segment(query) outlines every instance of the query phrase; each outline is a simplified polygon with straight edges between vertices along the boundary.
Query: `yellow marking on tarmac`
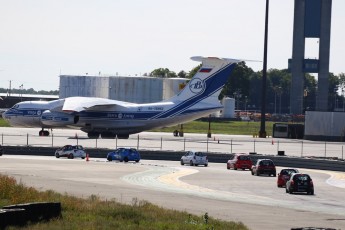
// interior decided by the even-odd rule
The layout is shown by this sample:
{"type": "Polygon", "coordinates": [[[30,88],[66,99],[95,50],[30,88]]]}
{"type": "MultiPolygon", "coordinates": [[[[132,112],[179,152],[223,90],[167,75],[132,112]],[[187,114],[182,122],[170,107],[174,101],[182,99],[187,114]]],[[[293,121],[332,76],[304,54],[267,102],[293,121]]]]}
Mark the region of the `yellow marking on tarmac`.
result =
{"type": "Polygon", "coordinates": [[[330,175],[330,178],[327,180],[331,185],[342,188],[345,188],[345,172],[330,171],[324,170],[307,169],[303,169],[303,171],[308,171],[313,172],[322,173],[330,175]],[[336,183],[330,183],[330,181],[334,182],[336,183]]]}
{"type": "Polygon", "coordinates": [[[215,190],[210,189],[198,186],[188,184],[183,182],[179,180],[179,178],[193,174],[199,172],[198,170],[192,169],[184,169],[176,172],[160,176],[158,179],[160,182],[171,185],[181,188],[198,191],[207,192],[215,192],[215,190]]]}

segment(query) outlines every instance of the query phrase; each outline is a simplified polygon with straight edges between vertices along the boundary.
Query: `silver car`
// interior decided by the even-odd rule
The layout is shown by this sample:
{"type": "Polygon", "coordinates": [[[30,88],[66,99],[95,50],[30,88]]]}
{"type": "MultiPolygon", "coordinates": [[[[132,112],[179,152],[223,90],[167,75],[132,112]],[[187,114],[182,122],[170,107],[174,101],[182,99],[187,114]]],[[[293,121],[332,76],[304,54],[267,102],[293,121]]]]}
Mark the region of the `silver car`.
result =
{"type": "Polygon", "coordinates": [[[79,157],[83,159],[86,157],[86,153],[84,150],[83,146],[79,145],[66,145],[56,150],[55,153],[56,158],[62,157],[66,157],[70,159],[72,159],[76,157],[79,157]]]}
{"type": "Polygon", "coordinates": [[[205,153],[201,152],[188,151],[185,155],[181,157],[181,165],[188,164],[191,166],[196,165],[194,166],[203,165],[206,167],[208,166],[208,158],[205,153]]]}

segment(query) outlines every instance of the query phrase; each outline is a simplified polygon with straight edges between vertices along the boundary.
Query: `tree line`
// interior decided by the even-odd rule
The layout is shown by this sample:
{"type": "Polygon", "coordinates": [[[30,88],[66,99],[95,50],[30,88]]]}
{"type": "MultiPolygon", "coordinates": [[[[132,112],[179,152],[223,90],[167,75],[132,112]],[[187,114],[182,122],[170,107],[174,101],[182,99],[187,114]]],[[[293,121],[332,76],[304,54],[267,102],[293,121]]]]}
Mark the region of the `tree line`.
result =
{"type": "Polygon", "coordinates": [[[11,90],[3,88],[0,88],[0,93],[15,94],[31,94],[48,95],[59,95],[59,91],[57,90],[49,90],[51,91],[39,90],[37,91],[32,88],[28,89],[20,89],[12,88],[11,90]]]}
{"type": "MultiPolygon", "coordinates": [[[[245,62],[239,62],[236,66],[220,95],[220,100],[224,97],[231,97],[236,99],[235,108],[236,110],[259,111],[261,108],[261,93],[262,71],[255,72],[254,70],[247,66],[245,62]]],[[[267,72],[266,110],[270,113],[277,113],[281,114],[290,113],[290,99],[291,73],[286,69],[279,70],[277,69],[269,69],[267,72]]],[[[330,72],[329,77],[328,111],[332,111],[336,110],[343,111],[345,108],[344,98],[345,90],[345,74],[341,72],[338,76],[330,72]]],[[[304,111],[309,110],[315,110],[316,102],[317,80],[313,75],[306,73],[304,76],[304,96],[303,100],[304,107],[304,111]]],[[[202,65],[198,65],[189,72],[181,71],[178,74],[166,68],[161,68],[153,70],[148,76],[165,77],[176,77],[191,78],[199,69],[202,65]]]]}

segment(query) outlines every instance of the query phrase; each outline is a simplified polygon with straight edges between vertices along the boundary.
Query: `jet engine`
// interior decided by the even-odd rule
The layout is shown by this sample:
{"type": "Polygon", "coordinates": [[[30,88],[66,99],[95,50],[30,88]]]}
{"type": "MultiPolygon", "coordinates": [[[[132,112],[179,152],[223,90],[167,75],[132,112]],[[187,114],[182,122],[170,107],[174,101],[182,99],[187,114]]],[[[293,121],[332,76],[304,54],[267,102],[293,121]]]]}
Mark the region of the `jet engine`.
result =
{"type": "Polygon", "coordinates": [[[79,120],[79,116],[74,115],[66,113],[61,112],[57,112],[53,111],[53,112],[49,110],[45,110],[42,114],[41,119],[41,123],[46,126],[49,127],[55,127],[66,126],[76,124],[79,120]]]}

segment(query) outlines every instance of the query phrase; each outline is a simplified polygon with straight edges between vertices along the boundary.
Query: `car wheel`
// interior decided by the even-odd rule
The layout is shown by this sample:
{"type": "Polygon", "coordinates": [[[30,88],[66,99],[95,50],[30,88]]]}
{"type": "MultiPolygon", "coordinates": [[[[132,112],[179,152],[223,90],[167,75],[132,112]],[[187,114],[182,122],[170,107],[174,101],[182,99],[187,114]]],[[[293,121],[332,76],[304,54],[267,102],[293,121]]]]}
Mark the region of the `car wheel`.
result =
{"type": "Polygon", "coordinates": [[[141,160],[137,160],[135,162],[137,163],[141,160]]]}
{"type": "Polygon", "coordinates": [[[209,165],[207,164],[203,165],[206,167],[209,165]]]}
{"type": "Polygon", "coordinates": [[[58,153],[54,155],[57,157],[55,158],[59,158],[60,157],[58,153]]]}
{"type": "Polygon", "coordinates": [[[125,162],[128,162],[128,158],[126,156],[124,159],[125,162]]]}
{"type": "Polygon", "coordinates": [[[112,161],[112,157],[108,156],[110,157],[107,157],[108,162],[109,161],[112,161]]]}
{"type": "Polygon", "coordinates": [[[286,192],[287,194],[289,192],[287,188],[287,186],[285,190],[286,192]]]}
{"type": "Polygon", "coordinates": [[[68,156],[69,159],[73,159],[74,157],[73,153],[70,153],[68,156]]]}
{"type": "Polygon", "coordinates": [[[181,165],[185,165],[184,164],[183,160],[179,161],[181,162],[181,165]]]}
{"type": "Polygon", "coordinates": [[[293,192],[290,188],[289,190],[289,193],[292,194],[293,194],[293,192]]]}
{"type": "Polygon", "coordinates": [[[234,170],[237,170],[237,168],[238,167],[234,166],[234,170]]]}
{"type": "Polygon", "coordinates": [[[230,170],[230,167],[227,163],[227,169],[230,170]]]}
{"type": "Polygon", "coordinates": [[[195,166],[198,166],[198,164],[195,164],[195,166]]]}
{"type": "Polygon", "coordinates": [[[256,176],[259,176],[260,175],[259,171],[256,171],[256,176]]]}
{"type": "Polygon", "coordinates": [[[251,169],[251,174],[254,175],[253,169],[252,171],[251,169]]]}
{"type": "Polygon", "coordinates": [[[193,166],[194,164],[192,160],[190,162],[190,166],[193,166]]]}

